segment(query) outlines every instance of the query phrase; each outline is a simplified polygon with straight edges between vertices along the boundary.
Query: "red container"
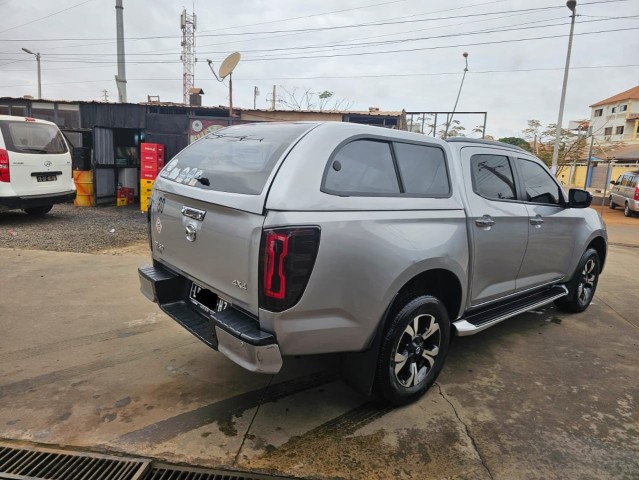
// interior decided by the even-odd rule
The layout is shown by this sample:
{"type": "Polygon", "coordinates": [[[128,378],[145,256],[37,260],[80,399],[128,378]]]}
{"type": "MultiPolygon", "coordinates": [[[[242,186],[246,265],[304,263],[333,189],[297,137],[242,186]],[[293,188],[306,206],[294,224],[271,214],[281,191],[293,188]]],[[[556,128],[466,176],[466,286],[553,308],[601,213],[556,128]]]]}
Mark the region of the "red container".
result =
{"type": "Polygon", "coordinates": [[[155,180],[158,174],[157,169],[156,171],[150,170],[146,170],[142,169],[141,172],[140,176],[142,180],[155,180]]]}

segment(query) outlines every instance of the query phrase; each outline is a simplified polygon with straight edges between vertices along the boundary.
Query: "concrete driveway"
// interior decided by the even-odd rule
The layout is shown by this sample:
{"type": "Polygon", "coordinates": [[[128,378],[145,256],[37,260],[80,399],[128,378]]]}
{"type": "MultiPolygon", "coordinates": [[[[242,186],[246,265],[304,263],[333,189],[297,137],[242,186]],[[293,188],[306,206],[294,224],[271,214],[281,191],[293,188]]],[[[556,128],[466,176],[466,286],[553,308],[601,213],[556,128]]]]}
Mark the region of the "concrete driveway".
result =
{"type": "Polygon", "coordinates": [[[0,249],[0,434],[2,438],[126,453],[200,465],[319,478],[603,479],[639,478],[639,425],[636,402],[639,397],[639,299],[636,293],[639,249],[613,246],[593,305],[582,315],[563,315],[550,308],[522,315],[473,337],[456,338],[439,381],[419,403],[391,411],[373,399],[360,396],[336,378],[337,357],[288,358],[282,373],[267,377],[246,372],[195,339],[139,294],[136,267],[149,261],[145,254],[98,255],[0,249]]]}

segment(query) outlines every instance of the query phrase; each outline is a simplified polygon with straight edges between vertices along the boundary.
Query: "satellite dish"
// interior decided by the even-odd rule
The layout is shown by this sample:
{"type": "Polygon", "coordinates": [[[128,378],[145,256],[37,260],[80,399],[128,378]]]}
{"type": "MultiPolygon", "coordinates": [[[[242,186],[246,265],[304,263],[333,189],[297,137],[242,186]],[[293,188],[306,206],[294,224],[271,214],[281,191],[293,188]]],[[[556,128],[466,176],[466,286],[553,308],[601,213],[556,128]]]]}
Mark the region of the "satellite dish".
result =
{"type": "Polygon", "coordinates": [[[240,52],[234,52],[225,59],[220,67],[219,72],[219,78],[223,79],[232,73],[232,72],[239,62],[241,57],[240,52]]]}

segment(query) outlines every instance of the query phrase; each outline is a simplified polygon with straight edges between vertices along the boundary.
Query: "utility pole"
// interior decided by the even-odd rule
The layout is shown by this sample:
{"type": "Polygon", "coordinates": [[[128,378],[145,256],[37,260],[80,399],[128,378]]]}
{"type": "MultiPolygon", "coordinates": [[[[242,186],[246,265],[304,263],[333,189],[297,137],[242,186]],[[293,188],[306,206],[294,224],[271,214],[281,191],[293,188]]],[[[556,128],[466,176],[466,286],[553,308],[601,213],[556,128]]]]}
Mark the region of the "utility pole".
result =
{"type": "Polygon", "coordinates": [[[116,0],[116,20],[117,42],[117,53],[118,73],[115,77],[118,93],[119,103],[127,103],[126,79],[125,56],[123,17],[123,5],[122,0],[116,0]]]}
{"type": "Polygon", "coordinates": [[[557,168],[560,140],[562,127],[563,115],[567,85],[570,62],[572,44],[576,13],[577,0],[568,0],[566,5],[572,12],[567,55],[566,60],[560,104],[558,122],[557,122],[552,160],[551,171],[554,176],[557,172],[557,168]]]}
{"type": "Polygon", "coordinates": [[[102,89],[102,99],[105,103],[108,102],[108,92],[105,88],[103,91],[102,89]]]}
{"type": "Polygon", "coordinates": [[[254,111],[256,108],[256,102],[257,96],[261,95],[260,94],[259,88],[256,86],[254,86],[254,111]]]}
{"type": "Polygon", "coordinates": [[[272,106],[271,110],[275,111],[276,103],[276,85],[273,85],[272,94],[272,106]]]}

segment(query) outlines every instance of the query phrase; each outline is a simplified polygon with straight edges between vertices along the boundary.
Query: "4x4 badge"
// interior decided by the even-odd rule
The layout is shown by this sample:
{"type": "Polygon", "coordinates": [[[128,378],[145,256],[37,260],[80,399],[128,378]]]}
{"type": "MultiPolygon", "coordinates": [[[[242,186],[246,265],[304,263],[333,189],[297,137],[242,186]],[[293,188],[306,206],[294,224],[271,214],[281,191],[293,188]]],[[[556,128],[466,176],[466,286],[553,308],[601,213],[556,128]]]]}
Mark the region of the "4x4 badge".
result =
{"type": "Polygon", "coordinates": [[[160,234],[162,229],[162,224],[160,218],[157,218],[155,226],[157,231],[159,235],[160,234]]]}

